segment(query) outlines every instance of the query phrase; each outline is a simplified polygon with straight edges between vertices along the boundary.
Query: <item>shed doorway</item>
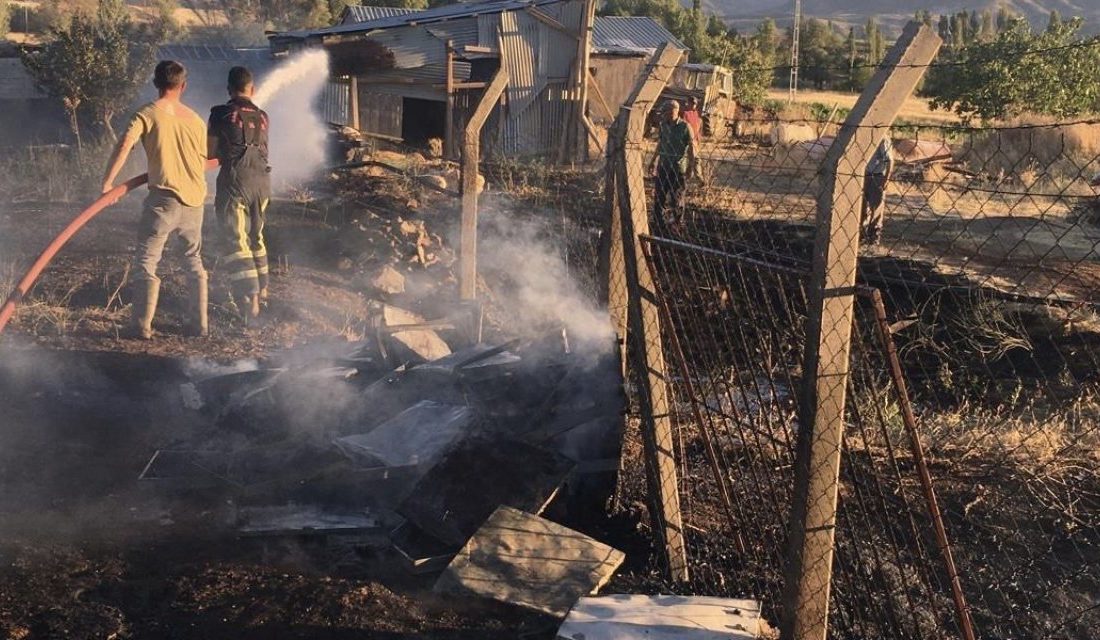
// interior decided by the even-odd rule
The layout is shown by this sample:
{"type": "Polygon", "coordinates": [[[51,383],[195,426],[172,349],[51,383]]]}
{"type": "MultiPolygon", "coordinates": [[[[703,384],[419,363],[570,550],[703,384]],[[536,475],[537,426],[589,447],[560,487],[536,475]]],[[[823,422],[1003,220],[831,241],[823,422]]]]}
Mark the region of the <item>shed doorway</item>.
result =
{"type": "Polygon", "coordinates": [[[403,113],[401,129],[401,136],[405,143],[414,146],[425,146],[430,138],[445,138],[446,102],[439,101],[405,97],[402,106],[403,113]]]}

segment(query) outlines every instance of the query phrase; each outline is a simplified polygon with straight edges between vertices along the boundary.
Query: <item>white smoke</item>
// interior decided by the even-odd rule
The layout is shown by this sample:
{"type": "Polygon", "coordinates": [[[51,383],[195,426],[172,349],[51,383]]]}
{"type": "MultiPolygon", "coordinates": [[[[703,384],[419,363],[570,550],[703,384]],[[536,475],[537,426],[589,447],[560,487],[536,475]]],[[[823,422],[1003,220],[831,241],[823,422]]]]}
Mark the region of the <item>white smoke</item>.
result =
{"type": "Polygon", "coordinates": [[[582,291],[563,258],[547,228],[548,220],[540,217],[526,218],[511,211],[508,206],[500,207],[489,197],[483,203],[479,224],[479,269],[484,273],[492,273],[497,285],[493,295],[511,315],[509,327],[518,330],[529,329],[544,330],[552,326],[565,327],[573,344],[588,350],[601,351],[609,345],[613,333],[607,312],[594,304],[592,297],[582,291]]]}
{"type": "Polygon", "coordinates": [[[311,178],[325,163],[325,150],[327,134],[326,124],[315,109],[316,103],[328,80],[329,74],[328,53],[321,49],[313,49],[292,56],[267,75],[256,89],[252,100],[267,112],[271,121],[269,157],[272,168],[273,188],[278,191],[311,178]]]}

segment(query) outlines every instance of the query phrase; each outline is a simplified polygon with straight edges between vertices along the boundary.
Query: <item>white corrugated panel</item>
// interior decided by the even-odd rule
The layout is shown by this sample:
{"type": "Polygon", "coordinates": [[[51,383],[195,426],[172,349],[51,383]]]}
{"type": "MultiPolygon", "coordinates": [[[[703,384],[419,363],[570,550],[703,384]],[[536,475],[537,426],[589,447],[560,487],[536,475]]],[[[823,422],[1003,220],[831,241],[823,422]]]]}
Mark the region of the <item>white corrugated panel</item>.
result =
{"type": "Polygon", "coordinates": [[[321,114],[325,121],[345,125],[350,124],[350,82],[342,80],[331,80],[325,85],[320,102],[321,114]]]}

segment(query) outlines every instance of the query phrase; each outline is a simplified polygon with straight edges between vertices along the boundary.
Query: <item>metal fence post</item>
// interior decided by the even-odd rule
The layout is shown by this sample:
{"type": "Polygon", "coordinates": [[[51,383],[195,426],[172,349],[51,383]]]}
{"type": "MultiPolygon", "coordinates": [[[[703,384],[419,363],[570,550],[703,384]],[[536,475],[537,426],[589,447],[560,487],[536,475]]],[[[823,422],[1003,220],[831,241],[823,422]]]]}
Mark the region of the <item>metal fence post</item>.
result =
{"type": "Polygon", "coordinates": [[[495,74],[483,94],[466,125],[462,150],[461,169],[462,205],[459,262],[459,277],[460,297],[465,300],[473,300],[476,296],[477,262],[478,176],[479,172],[480,137],[481,130],[491,111],[506,87],[509,80],[508,72],[501,67],[495,74]]]}
{"type": "MultiPolygon", "coordinates": [[[[621,111],[614,129],[619,138],[615,145],[617,152],[613,165],[617,175],[611,183],[617,187],[618,216],[621,229],[621,240],[622,274],[614,274],[618,266],[612,263],[610,287],[626,285],[627,350],[631,360],[629,368],[636,377],[642,416],[642,431],[651,501],[656,510],[654,523],[663,544],[670,576],[675,580],[688,580],[688,571],[679,500],[679,490],[672,435],[666,367],[661,336],[660,311],[655,297],[653,277],[644,258],[640,236],[649,233],[648,211],[644,181],[645,173],[643,139],[646,116],[664,88],[683,55],[683,51],[665,43],[657,50],[621,111]]],[[[618,257],[618,249],[612,249],[613,260],[618,257]]]]}
{"type": "Polygon", "coordinates": [[[815,247],[809,295],[810,304],[807,331],[801,415],[797,449],[794,501],[790,519],[790,534],[781,637],[785,640],[825,640],[827,633],[840,466],[845,414],[864,175],[868,162],[939,49],[942,41],[933,30],[913,21],[905,29],[849,115],[823,163],[822,191],[818,200],[815,247]]]}

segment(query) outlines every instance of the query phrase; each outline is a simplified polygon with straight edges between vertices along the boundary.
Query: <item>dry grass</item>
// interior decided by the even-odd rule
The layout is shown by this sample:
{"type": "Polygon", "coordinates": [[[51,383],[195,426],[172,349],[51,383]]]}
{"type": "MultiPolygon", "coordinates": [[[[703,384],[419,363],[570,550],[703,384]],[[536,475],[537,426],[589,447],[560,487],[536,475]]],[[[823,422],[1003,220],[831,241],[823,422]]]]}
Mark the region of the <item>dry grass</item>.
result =
{"type": "Polygon", "coordinates": [[[1047,406],[1022,398],[999,407],[972,406],[965,404],[950,412],[939,412],[926,416],[920,424],[930,449],[942,456],[961,461],[968,458],[999,459],[1025,468],[1042,469],[1051,465],[1075,462],[1100,463],[1100,430],[1095,428],[1100,421],[1100,397],[1094,389],[1055,407],[1047,406]]]}
{"type": "Polygon", "coordinates": [[[956,158],[973,171],[993,178],[999,182],[1017,184],[1026,189],[1043,187],[1074,195],[1091,195],[1092,191],[1088,184],[1100,171],[1100,124],[1060,124],[1056,118],[1031,115],[991,124],[989,131],[968,134],[957,148],[956,158]]]}
{"type": "MultiPolygon", "coordinates": [[[[934,111],[929,108],[927,100],[916,97],[909,97],[899,114],[900,119],[911,122],[938,124],[954,123],[956,119],[952,113],[944,111],[934,111]]],[[[835,104],[844,109],[852,109],[860,94],[826,91],[801,90],[797,93],[795,102],[800,104],[809,105],[815,103],[831,106],[835,104]]],[[[787,90],[773,89],[768,92],[768,99],[774,100],[786,103],[788,96],[787,90]]]]}

